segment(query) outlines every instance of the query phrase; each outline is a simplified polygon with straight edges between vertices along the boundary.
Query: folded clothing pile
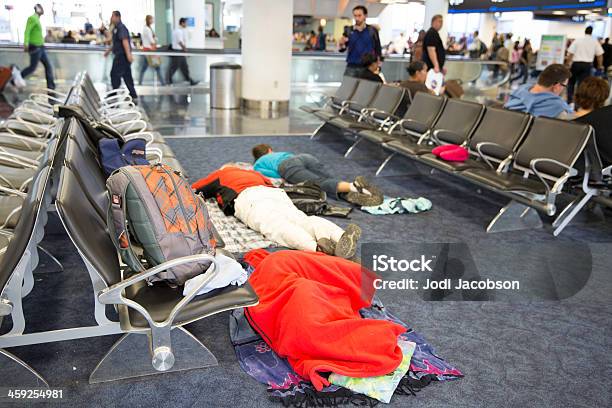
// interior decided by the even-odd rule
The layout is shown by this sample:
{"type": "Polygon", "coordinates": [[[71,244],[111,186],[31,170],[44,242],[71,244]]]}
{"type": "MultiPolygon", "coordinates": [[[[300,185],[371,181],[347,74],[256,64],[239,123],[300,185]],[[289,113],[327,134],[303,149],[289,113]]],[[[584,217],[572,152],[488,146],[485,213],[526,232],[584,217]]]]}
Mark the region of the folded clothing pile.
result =
{"type": "Polygon", "coordinates": [[[385,310],[363,283],[373,275],[352,262],[320,254],[297,251],[282,251],[269,255],[266,251],[258,250],[246,254],[244,261],[256,270],[249,280],[260,297],[260,304],[245,311],[235,310],[230,317],[230,333],[241,367],[257,380],[268,385],[272,398],[285,404],[330,406],[346,402],[376,404],[376,400],[387,401],[392,394],[412,394],[433,379],[442,381],[462,377],[461,372],[436,355],[423,338],[385,310]],[[406,373],[409,350],[413,350],[406,373]],[[343,386],[332,384],[346,381],[343,386]],[[384,385],[375,385],[383,379],[384,385]]]}
{"type": "Polygon", "coordinates": [[[379,215],[402,214],[407,213],[414,214],[430,210],[432,207],[431,201],[422,197],[416,199],[405,197],[397,197],[397,198],[385,196],[383,200],[383,203],[377,206],[365,206],[361,207],[361,210],[374,215],[379,215]]]}

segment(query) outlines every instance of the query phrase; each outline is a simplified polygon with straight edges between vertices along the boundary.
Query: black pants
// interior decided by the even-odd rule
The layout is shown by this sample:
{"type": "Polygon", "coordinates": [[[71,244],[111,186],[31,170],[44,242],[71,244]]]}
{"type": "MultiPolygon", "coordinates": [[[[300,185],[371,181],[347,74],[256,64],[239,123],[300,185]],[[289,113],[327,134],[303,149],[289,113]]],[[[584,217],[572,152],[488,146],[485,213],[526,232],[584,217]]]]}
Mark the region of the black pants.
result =
{"type": "Polygon", "coordinates": [[[568,103],[571,103],[576,89],[584,79],[591,75],[593,64],[586,62],[573,62],[571,66],[571,76],[569,80],[568,87],[568,103]]]}
{"type": "Polygon", "coordinates": [[[172,83],[172,78],[175,73],[179,68],[186,81],[193,82],[190,76],[189,69],[187,62],[187,58],[184,56],[170,56],[170,64],[168,70],[167,81],[168,85],[172,83]]]}
{"type": "Polygon", "coordinates": [[[126,54],[120,54],[114,56],[111,72],[110,74],[111,78],[111,84],[113,89],[118,89],[121,85],[121,78],[124,82],[129,91],[130,96],[134,99],[137,99],[136,91],[134,87],[134,83],[131,70],[131,63],[127,59],[126,54]]]}

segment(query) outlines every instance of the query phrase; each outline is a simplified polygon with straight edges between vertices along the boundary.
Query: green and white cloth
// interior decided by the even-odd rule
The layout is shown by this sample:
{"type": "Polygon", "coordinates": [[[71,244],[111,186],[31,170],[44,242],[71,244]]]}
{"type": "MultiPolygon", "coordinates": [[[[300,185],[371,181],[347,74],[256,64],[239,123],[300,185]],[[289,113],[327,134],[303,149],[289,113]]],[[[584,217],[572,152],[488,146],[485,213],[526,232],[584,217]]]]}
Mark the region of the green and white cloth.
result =
{"type": "Polygon", "coordinates": [[[398,385],[409,369],[411,359],[416,347],[416,343],[400,340],[398,340],[398,346],[402,349],[403,357],[401,363],[394,371],[386,375],[374,377],[358,378],[345,376],[332,373],[328,379],[332,384],[340,386],[376,399],[384,403],[389,403],[398,385]]]}

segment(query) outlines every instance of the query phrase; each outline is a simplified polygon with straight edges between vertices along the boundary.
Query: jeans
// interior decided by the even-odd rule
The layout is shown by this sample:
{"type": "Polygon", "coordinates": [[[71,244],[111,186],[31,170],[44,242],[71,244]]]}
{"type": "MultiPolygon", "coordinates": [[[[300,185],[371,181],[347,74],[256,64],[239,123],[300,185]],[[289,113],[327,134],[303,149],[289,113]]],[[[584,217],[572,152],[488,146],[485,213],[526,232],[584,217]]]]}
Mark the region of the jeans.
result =
{"type": "Polygon", "coordinates": [[[186,81],[193,82],[190,76],[189,69],[187,62],[187,58],[184,56],[170,56],[170,65],[168,70],[167,81],[170,85],[172,82],[172,78],[177,69],[181,69],[180,70],[186,81]]]}
{"type": "Polygon", "coordinates": [[[518,67],[518,72],[515,76],[510,79],[510,82],[513,82],[517,80],[522,78],[523,79],[522,83],[524,84],[527,82],[528,78],[528,71],[529,73],[528,67],[524,64],[520,64],[518,67]]]}
{"type": "MultiPolygon", "coordinates": [[[[147,56],[142,56],[141,62],[141,66],[139,76],[139,85],[142,85],[144,77],[146,71],[149,67],[147,56]]],[[[159,66],[153,67],[152,67],[155,71],[156,72],[161,85],[163,86],[165,84],[161,71],[161,66],[157,65],[159,66]]]]}
{"type": "Polygon", "coordinates": [[[49,60],[44,46],[36,46],[30,45],[29,48],[30,61],[30,65],[21,72],[21,74],[24,79],[35,71],[38,65],[39,60],[43,64],[45,71],[46,80],[47,84],[47,88],[51,89],[55,89],[55,85],[53,75],[53,71],[52,66],[49,60]]]}
{"type": "Polygon", "coordinates": [[[354,77],[361,78],[365,69],[364,67],[352,65],[347,65],[346,70],[345,68],[344,76],[349,76],[354,77]]]}
{"type": "Polygon", "coordinates": [[[131,70],[131,63],[127,59],[126,54],[119,54],[114,57],[111,71],[110,75],[112,88],[116,89],[120,87],[122,77],[132,99],[137,99],[136,91],[134,87],[134,83],[131,70]]]}
{"type": "Polygon", "coordinates": [[[576,87],[578,87],[583,80],[590,76],[593,67],[592,63],[586,62],[573,62],[571,66],[571,76],[569,80],[568,87],[568,103],[572,102],[576,87]]]}
{"type": "Polygon", "coordinates": [[[339,180],[333,177],[323,170],[323,166],[317,158],[309,154],[298,154],[281,162],[278,170],[281,177],[290,183],[295,184],[307,181],[313,182],[328,194],[337,197],[337,187],[339,180]]]}

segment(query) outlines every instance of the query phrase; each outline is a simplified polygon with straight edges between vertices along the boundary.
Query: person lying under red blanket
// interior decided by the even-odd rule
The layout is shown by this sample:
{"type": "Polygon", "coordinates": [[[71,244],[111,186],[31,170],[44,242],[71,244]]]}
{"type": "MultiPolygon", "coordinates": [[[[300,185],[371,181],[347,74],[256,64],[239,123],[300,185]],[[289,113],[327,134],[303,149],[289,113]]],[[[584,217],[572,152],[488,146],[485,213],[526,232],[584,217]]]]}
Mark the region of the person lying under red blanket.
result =
{"type": "Polygon", "coordinates": [[[371,305],[374,290],[373,281],[377,276],[351,261],[314,252],[285,250],[269,254],[263,250],[255,250],[246,254],[244,260],[256,268],[248,280],[259,297],[259,305],[246,309],[246,315],[251,325],[279,356],[287,358],[295,372],[312,383],[318,391],[329,385],[326,374],[333,373],[354,377],[367,377],[385,375],[395,370],[402,360],[402,352],[397,343],[398,336],[407,330],[403,326],[387,321],[361,318],[360,309],[371,305]]]}

